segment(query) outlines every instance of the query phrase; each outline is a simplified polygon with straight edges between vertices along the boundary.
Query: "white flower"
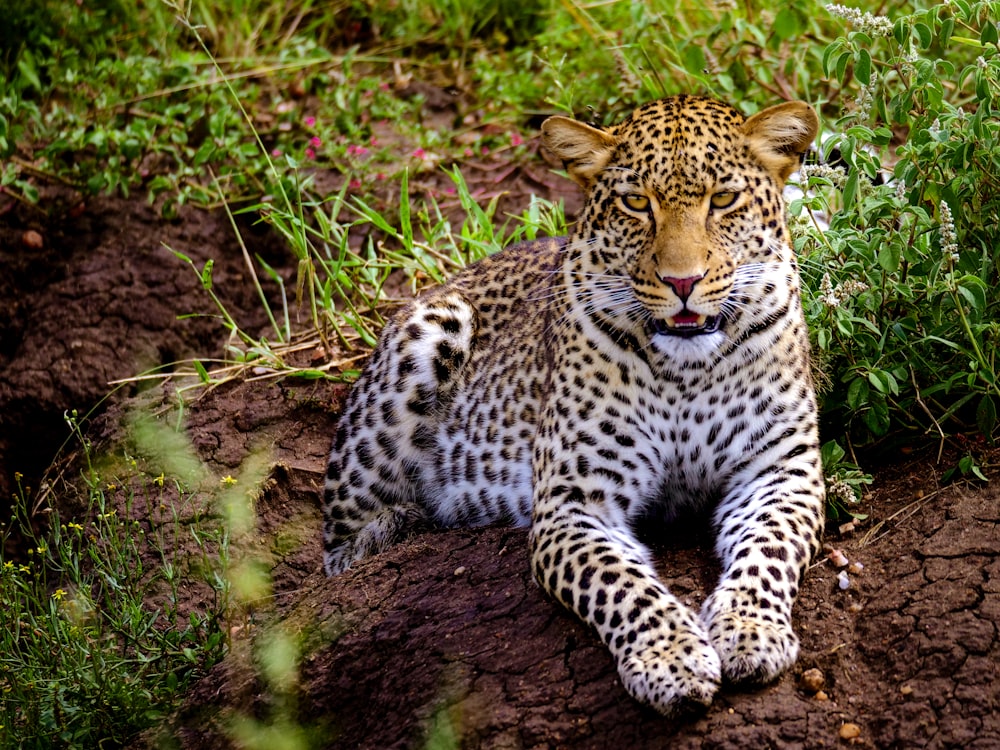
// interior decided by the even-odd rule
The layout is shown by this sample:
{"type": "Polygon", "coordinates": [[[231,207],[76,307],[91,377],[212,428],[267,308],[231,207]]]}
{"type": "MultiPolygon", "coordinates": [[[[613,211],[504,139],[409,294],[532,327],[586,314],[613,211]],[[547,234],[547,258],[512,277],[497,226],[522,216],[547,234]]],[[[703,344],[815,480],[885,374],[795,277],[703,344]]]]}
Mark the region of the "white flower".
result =
{"type": "Polygon", "coordinates": [[[874,36],[890,36],[893,31],[893,22],[885,16],[876,16],[868,12],[863,13],[858,9],[835,4],[829,4],[824,7],[832,15],[843,18],[859,30],[874,36]]]}

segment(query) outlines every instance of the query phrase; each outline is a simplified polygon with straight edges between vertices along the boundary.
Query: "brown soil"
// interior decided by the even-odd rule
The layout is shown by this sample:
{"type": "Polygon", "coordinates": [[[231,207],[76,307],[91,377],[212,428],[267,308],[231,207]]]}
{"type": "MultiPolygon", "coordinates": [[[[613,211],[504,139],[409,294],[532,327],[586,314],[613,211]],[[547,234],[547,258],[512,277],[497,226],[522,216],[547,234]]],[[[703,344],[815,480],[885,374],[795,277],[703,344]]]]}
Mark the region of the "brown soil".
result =
{"type": "MultiPolygon", "coordinates": [[[[272,596],[234,612],[231,654],[196,685],[164,731],[136,741],[138,745],[174,740],[182,748],[234,747],[235,719],[293,720],[321,747],[340,748],[660,748],[820,748],[852,745],[873,748],[1000,748],[998,622],[1000,618],[1000,498],[994,487],[939,487],[933,461],[912,461],[881,471],[867,504],[872,519],[853,533],[828,532],[828,542],[865,567],[841,590],[833,563],[820,560],[808,576],[795,612],[803,650],[797,667],[774,684],[758,689],[726,688],[705,714],[678,720],[661,718],[630,701],[617,680],[611,659],[593,634],[544,596],[528,576],[525,531],[493,529],[428,532],[329,581],[321,573],[319,494],[330,436],[346,387],[320,381],[235,380],[208,391],[184,410],[186,434],[213,477],[246,476],[251,460],[263,467],[255,507],[256,528],[235,540],[236,554],[262,560],[271,577],[272,596]],[[262,679],[256,640],[278,622],[300,639],[303,653],[296,681],[279,690],[262,679]]],[[[163,244],[203,262],[215,259],[215,288],[234,315],[251,331],[263,326],[262,314],[226,216],[189,210],[177,222],[164,222],[141,200],[99,199],[79,208],[60,191],[44,197],[52,219],[0,203],[0,497],[9,497],[17,470],[36,483],[65,437],[64,410],[90,411],[108,393],[110,381],[188,356],[218,357],[226,334],[213,318],[176,318],[191,313],[215,313],[195,277],[163,244]],[[44,246],[35,250],[26,230],[39,231],[44,246]]],[[[698,604],[717,575],[702,534],[676,534],[657,542],[663,577],[683,599],[698,604]]],[[[125,415],[142,407],[166,422],[176,412],[175,383],[143,393],[133,384],[102,404],[91,434],[109,454],[123,449],[125,415]]],[[[527,192],[557,193],[543,166],[506,171],[499,187],[484,169],[475,188],[509,190],[511,208],[525,204],[527,192]]],[[[272,234],[244,225],[247,242],[291,281],[294,264],[272,234]]],[[[194,496],[191,518],[212,516],[208,490],[194,496]]],[[[165,508],[136,504],[131,513],[154,526],[165,508]]],[[[197,609],[205,592],[191,588],[187,606],[197,609]]]]}

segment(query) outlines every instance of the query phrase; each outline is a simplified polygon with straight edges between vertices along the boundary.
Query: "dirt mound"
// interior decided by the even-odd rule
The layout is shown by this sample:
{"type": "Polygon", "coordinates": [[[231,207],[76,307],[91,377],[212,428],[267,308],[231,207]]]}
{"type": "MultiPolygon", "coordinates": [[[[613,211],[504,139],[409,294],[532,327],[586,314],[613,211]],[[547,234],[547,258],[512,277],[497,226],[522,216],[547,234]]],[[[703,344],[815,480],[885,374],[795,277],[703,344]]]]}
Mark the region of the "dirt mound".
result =
{"type": "MultiPolygon", "coordinates": [[[[526,532],[506,529],[454,530],[421,535],[331,580],[320,574],[319,503],[327,441],[344,389],[284,382],[276,384],[239,383],[213,392],[193,407],[188,428],[206,460],[223,471],[240,465],[264,436],[273,449],[275,469],[258,504],[259,543],[270,550],[293,517],[314,531],[285,554],[272,554],[273,606],[259,621],[281,620],[305,647],[292,700],[277,695],[259,674],[250,642],[238,636],[230,657],[199,683],[169,729],[184,748],[234,747],[231,728],[241,716],[273,722],[280,706],[323,747],[422,748],[449,737],[468,748],[653,747],[693,748],[826,747],[1000,747],[996,666],[1000,653],[996,629],[1000,605],[997,491],[956,487],[937,489],[933,470],[924,461],[885,473],[873,495],[874,523],[842,538],[833,530],[827,540],[863,569],[847,568],[848,589],[840,588],[840,569],[828,560],[818,562],[808,576],[794,612],[803,652],[794,671],[759,690],[727,687],[703,716],[667,720],[635,704],[620,686],[611,659],[594,634],[544,596],[528,575],[526,532]]],[[[661,575],[682,599],[697,605],[710,589],[718,572],[705,544],[691,545],[687,528],[658,546],[661,575]]]]}

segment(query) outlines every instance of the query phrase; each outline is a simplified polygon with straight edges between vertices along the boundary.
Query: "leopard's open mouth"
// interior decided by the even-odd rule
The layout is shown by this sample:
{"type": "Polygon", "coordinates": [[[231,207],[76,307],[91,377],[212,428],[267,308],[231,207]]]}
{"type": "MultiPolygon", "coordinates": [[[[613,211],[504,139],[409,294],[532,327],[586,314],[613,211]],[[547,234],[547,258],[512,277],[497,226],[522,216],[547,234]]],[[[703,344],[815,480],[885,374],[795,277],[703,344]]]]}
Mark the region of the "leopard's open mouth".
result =
{"type": "Polygon", "coordinates": [[[715,315],[709,316],[696,314],[688,311],[684,311],[668,319],[650,318],[651,333],[658,334],[685,337],[692,337],[717,332],[721,324],[721,316],[715,315]]]}

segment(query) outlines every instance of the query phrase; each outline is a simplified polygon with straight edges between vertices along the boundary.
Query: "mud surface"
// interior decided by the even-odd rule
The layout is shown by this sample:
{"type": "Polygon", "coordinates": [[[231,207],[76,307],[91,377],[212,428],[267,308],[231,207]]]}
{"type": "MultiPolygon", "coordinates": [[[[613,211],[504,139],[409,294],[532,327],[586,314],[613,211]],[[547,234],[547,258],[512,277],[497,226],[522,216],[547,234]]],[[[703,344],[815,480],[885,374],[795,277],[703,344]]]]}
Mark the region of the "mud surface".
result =
{"type": "MultiPolygon", "coordinates": [[[[216,481],[257,461],[263,478],[256,486],[255,524],[240,544],[270,573],[271,594],[232,623],[233,649],[197,686],[163,732],[137,740],[137,746],[171,739],[184,748],[232,747],[238,718],[295,722],[322,748],[602,748],[606,747],[737,748],[1000,748],[998,621],[1000,617],[1000,498],[993,487],[939,487],[933,461],[912,461],[882,470],[867,502],[870,521],[846,536],[831,528],[826,539],[864,569],[849,574],[849,588],[841,590],[833,563],[821,559],[808,576],[795,612],[803,652],[796,668],[774,684],[758,689],[726,688],[707,713],[670,721],[638,707],[621,689],[610,658],[593,634],[544,597],[528,576],[525,532],[500,529],[425,533],[331,581],[320,575],[319,496],[330,435],[346,389],[331,383],[286,379],[231,382],[207,391],[186,406],[183,421],[194,450],[216,481]],[[303,653],[294,681],[279,688],[261,677],[258,640],[277,624],[298,637],[303,653]]],[[[0,497],[9,497],[17,470],[36,483],[66,436],[64,411],[96,412],[91,434],[104,451],[121,450],[128,414],[142,408],[166,424],[176,419],[175,383],[145,391],[130,383],[106,401],[110,382],[186,357],[218,357],[228,334],[215,318],[181,316],[216,313],[196,276],[165,245],[188,255],[199,265],[215,260],[214,289],[250,332],[263,328],[263,315],[226,216],[187,210],[177,222],[164,222],[144,202],[102,198],[86,204],[57,192],[43,196],[49,215],[0,204],[0,497]],[[24,234],[38,231],[42,246],[24,234]]],[[[682,599],[699,604],[718,572],[700,535],[677,532],[657,550],[664,578],[682,599]]],[[[543,165],[509,170],[484,169],[472,186],[484,192],[506,190],[512,209],[525,205],[530,191],[559,195],[543,165]]],[[[291,282],[295,264],[273,235],[243,225],[245,241],[291,282]]],[[[138,504],[131,511],[145,524],[157,524],[161,510],[138,504]]],[[[192,588],[189,605],[197,608],[201,593],[192,588]]]]}

